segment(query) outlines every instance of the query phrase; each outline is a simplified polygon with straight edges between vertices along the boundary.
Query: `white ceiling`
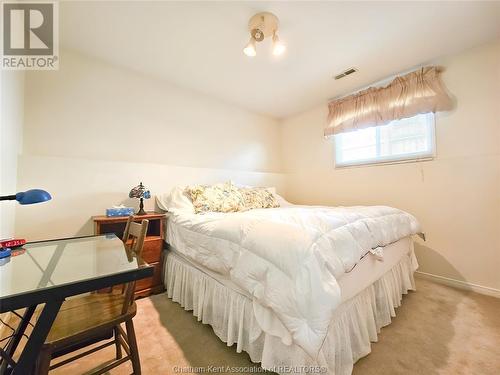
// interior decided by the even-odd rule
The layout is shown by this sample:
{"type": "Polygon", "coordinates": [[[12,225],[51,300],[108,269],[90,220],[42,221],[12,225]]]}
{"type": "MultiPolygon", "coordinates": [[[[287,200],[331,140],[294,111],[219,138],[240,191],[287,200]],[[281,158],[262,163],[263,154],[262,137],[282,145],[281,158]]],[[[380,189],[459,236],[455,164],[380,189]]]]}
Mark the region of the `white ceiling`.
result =
{"type": "Polygon", "coordinates": [[[500,36],[500,2],[143,2],[114,2],[63,2],[60,7],[60,36],[62,46],[86,54],[160,78],[180,86],[201,92],[256,112],[280,118],[295,114],[396,73],[445,55],[477,45],[500,36]],[[286,55],[276,58],[271,55],[269,41],[258,44],[256,57],[250,59],[241,52],[248,40],[247,22],[252,15],[260,11],[271,11],[281,19],[280,36],[287,46],[286,55]],[[358,68],[358,73],[338,81],[332,79],[333,75],[351,66],[358,68]]]}

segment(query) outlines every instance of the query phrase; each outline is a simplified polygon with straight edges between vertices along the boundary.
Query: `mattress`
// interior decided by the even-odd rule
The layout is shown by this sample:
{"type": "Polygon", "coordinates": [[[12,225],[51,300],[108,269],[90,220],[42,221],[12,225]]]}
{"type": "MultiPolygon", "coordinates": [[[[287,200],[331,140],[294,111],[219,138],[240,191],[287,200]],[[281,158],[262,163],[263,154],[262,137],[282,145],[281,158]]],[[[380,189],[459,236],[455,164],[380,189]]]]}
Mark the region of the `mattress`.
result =
{"type": "MultiPolygon", "coordinates": [[[[383,248],[383,257],[380,258],[371,253],[367,253],[355,267],[351,271],[346,273],[337,280],[341,290],[342,302],[349,300],[380,278],[395,266],[404,256],[408,256],[412,249],[412,241],[410,237],[405,237],[383,248]]],[[[211,270],[201,264],[189,259],[183,254],[176,250],[174,246],[170,245],[169,252],[174,254],[182,262],[209,276],[219,283],[232,290],[252,300],[251,295],[233,282],[231,279],[226,276],[211,270]]]]}

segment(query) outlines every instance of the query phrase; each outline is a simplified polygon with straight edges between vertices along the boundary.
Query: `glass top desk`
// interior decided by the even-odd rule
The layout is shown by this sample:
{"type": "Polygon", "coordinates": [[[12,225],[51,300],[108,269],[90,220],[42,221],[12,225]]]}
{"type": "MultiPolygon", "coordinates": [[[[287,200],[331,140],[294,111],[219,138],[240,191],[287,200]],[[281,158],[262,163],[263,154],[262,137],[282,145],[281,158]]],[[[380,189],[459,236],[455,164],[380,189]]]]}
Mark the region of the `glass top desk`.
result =
{"type": "Polygon", "coordinates": [[[0,259],[0,313],[27,307],[21,322],[12,339],[1,355],[2,361],[0,373],[25,374],[29,372],[48,333],[63,301],[68,297],[149,277],[153,275],[153,268],[131,255],[120,240],[113,234],[105,235],[28,243],[9,258],[0,259]],[[44,304],[43,310],[17,363],[12,362],[12,356],[36,308],[39,304],[44,304]]]}

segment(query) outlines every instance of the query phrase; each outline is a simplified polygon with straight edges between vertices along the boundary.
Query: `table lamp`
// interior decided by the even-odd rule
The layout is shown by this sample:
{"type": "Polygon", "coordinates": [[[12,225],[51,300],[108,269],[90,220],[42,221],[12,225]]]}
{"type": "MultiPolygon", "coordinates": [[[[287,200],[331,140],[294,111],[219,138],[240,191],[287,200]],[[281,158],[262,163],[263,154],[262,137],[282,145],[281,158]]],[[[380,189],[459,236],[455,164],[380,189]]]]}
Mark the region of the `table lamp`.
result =
{"type": "Polygon", "coordinates": [[[52,199],[51,195],[46,191],[39,189],[32,189],[24,192],[20,192],[16,194],[12,195],[0,196],[0,201],[7,200],[16,200],[19,204],[24,205],[39,203],[47,201],[52,199]]]}
{"type": "Polygon", "coordinates": [[[151,196],[150,191],[140,182],[141,183],[137,186],[131,189],[129,196],[131,198],[136,198],[140,199],[140,203],[139,210],[136,215],[144,215],[148,214],[144,211],[143,199],[149,199],[151,196]]]}

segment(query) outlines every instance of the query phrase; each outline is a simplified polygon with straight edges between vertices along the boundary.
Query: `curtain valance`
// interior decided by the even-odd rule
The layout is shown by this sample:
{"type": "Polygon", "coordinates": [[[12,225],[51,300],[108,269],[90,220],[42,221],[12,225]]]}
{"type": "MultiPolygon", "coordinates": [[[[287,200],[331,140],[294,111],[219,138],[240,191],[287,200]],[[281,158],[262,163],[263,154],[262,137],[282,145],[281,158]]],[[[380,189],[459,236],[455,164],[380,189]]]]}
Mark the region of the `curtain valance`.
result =
{"type": "Polygon", "coordinates": [[[441,68],[433,66],[420,68],[403,76],[397,77],[388,85],[384,87],[372,87],[349,96],[329,102],[328,126],[324,130],[325,137],[340,133],[352,131],[369,127],[384,125],[394,120],[411,117],[421,113],[435,112],[452,109],[452,101],[440,78],[441,68]]]}

